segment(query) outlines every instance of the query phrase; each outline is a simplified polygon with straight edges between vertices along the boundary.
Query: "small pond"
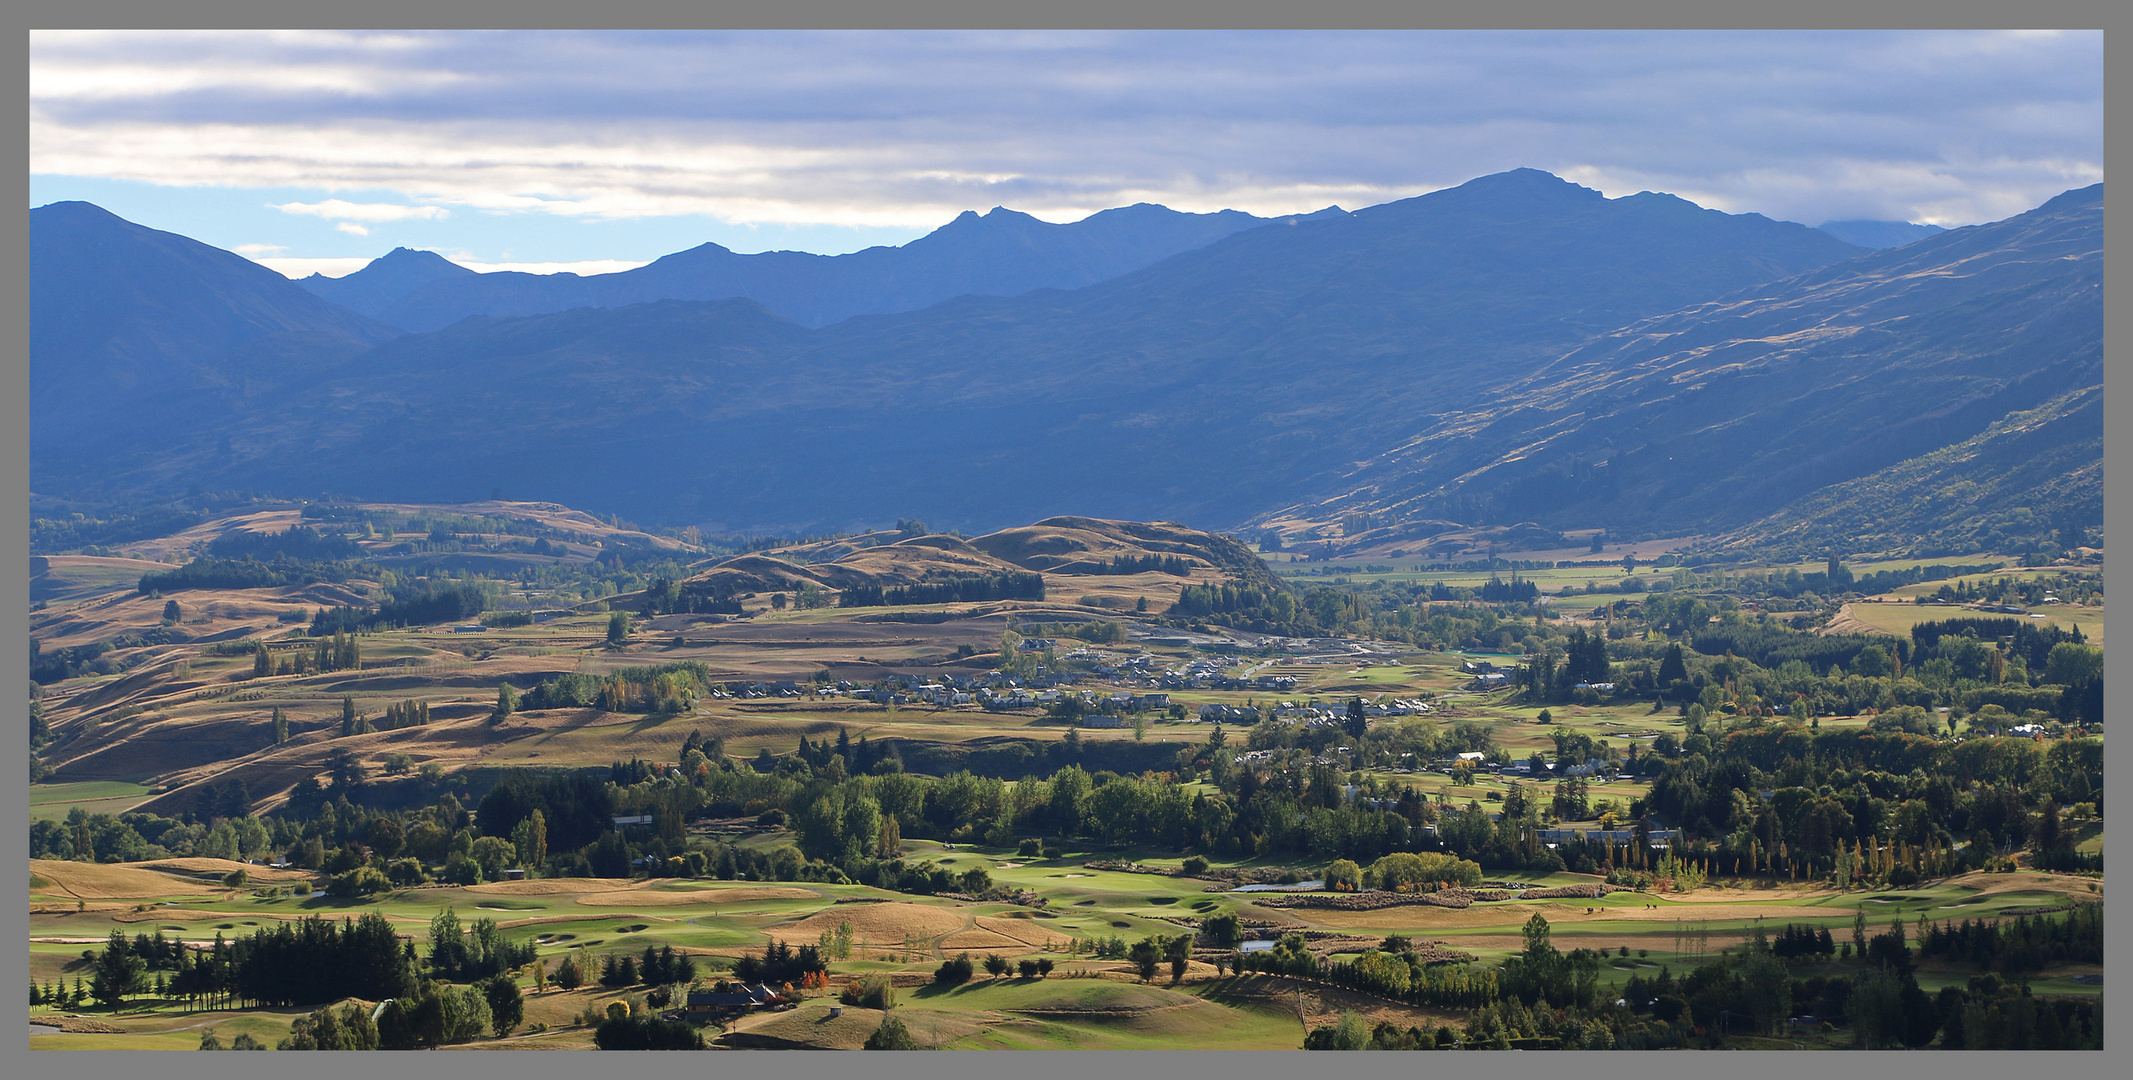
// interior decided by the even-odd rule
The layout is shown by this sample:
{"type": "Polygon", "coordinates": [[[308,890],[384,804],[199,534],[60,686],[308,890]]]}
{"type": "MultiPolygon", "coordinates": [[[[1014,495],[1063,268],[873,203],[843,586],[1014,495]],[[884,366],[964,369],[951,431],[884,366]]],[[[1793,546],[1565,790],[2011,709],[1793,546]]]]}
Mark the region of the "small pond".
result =
{"type": "Polygon", "coordinates": [[[1324,889],[1324,882],[1320,880],[1309,880],[1286,885],[1276,884],[1255,884],[1240,886],[1230,891],[1235,892],[1296,891],[1315,891],[1324,889]]]}

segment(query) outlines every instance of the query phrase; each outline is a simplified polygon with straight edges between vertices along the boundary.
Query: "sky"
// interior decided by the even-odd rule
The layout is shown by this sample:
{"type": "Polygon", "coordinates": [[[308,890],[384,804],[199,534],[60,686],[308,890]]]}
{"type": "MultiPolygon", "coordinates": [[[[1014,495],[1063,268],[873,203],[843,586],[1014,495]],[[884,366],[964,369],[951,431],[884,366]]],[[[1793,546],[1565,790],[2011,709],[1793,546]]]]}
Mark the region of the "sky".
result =
{"type": "Polygon", "coordinates": [[[419,32],[33,31],[30,39],[31,205],[82,198],[135,221],[236,251],[291,275],[349,272],[396,246],[430,249],[476,269],[616,271],[710,240],[744,253],[785,248],[831,254],[915,239],[966,210],[1005,206],[1058,222],[1145,200],[1197,213],[1232,208],[1266,216],[1407,198],[1515,167],[1541,168],[1614,197],[1661,190],[1716,209],[1816,224],[1835,219],[1909,220],[1953,227],[2002,218],[2103,178],[2101,32],[1943,31],[1010,31],[425,31],[419,32]]]}

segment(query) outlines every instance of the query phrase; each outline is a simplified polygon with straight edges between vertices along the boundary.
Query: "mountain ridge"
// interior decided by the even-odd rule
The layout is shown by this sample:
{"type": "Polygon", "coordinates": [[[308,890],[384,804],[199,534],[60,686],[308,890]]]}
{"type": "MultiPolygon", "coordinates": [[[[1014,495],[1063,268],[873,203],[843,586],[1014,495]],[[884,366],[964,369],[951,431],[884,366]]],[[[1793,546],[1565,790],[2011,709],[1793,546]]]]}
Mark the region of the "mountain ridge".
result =
{"type": "Polygon", "coordinates": [[[668,300],[752,299],[806,326],[823,326],[856,315],[915,310],[962,294],[1012,295],[1040,288],[1074,288],[1104,280],[1245,229],[1341,211],[1337,207],[1291,218],[1262,218],[1232,210],[1196,215],[1143,202],[1098,212],[1073,223],[1054,224],[999,206],[984,214],[967,210],[931,233],[900,246],[879,246],[839,256],[777,250],[743,256],[709,242],[662,256],[643,267],[607,274],[437,271],[419,279],[406,272],[408,260],[381,267],[391,255],[339,280],[312,275],[299,284],[374,318],[418,333],[438,329],[470,316],[509,317],[668,300]]]}
{"type": "MultiPolygon", "coordinates": [[[[706,528],[782,532],[841,530],[912,514],[977,530],[1060,515],[1220,523],[1445,520],[1480,526],[1531,521],[1544,531],[1605,523],[1615,533],[1735,530],[1828,488],[1972,438],[2012,410],[2032,409],[2091,383],[2099,369],[2100,187],[2067,193],[2024,215],[1870,253],[1800,224],[1720,212],[1650,191],[1615,199],[1535,170],[1520,170],[1380,206],[1247,229],[1082,289],[957,298],[812,329],[755,300],[663,301],[512,317],[478,317],[323,360],[216,408],[143,419],[137,448],[37,458],[40,485],[58,490],[147,490],[201,482],[420,501],[462,501],[499,488],[706,528]]],[[[1002,210],[994,238],[1028,225],[1002,210]]]]}

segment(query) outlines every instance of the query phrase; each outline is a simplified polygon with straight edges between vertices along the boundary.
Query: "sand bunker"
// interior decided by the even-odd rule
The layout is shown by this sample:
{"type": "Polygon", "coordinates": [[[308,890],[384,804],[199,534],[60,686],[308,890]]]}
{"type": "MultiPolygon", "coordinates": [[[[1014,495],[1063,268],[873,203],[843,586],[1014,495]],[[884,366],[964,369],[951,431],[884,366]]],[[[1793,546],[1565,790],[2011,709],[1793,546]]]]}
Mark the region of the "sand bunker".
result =
{"type": "Polygon", "coordinates": [[[782,887],[729,888],[725,889],[659,890],[638,890],[591,893],[577,897],[574,902],[580,905],[601,907],[614,906],[667,906],[733,904],[768,900],[819,899],[819,894],[806,889],[782,887]]]}
{"type": "Polygon", "coordinates": [[[888,903],[843,905],[817,913],[789,926],[773,928],[765,931],[774,939],[797,945],[816,943],[823,932],[835,930],[841,922],[850,921],[856,943],[869,946],[900,945],[907,937],[930,940],[964,929],[965,921],[961,915],[944,909],[909,903],[888,903]]]}

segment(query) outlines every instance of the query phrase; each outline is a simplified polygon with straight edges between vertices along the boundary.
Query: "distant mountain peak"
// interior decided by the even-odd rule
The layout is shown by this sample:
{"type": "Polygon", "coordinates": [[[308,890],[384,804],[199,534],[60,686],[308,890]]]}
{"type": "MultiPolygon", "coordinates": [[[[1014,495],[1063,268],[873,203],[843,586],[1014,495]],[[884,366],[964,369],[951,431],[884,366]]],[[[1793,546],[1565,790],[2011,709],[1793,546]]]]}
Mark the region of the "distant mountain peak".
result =
{"type": "Polygon", "coordinates": [[[384,311],[393,303],[424,288],[445,280],[477,277],[478,272],[453,262],[432,251],[402,247],[396,247],[351,274],[335,278],[316,273],[298,280],[297,284],[313,294],[371,318],[382,319],[384,311]]]}
{"type": "Polygon", "coordinates": [[[1827,221],[1817,227],[1821,231],[1855,246],[1872,249],[1882,249],[1900,246],[1946,231],[1942,226],[1899,221],[1860,220],[1827,221]]]}
{"type": "Polygon", "coordinates": [[[1604,194],[1595,189],[1588,188],[1541,169],[1522,167],[1502,172],[1478,177],[1448,190],[1478,193],[1507,192],[1547,194],[1585,199],[1605,199],[1604,194]]]}

